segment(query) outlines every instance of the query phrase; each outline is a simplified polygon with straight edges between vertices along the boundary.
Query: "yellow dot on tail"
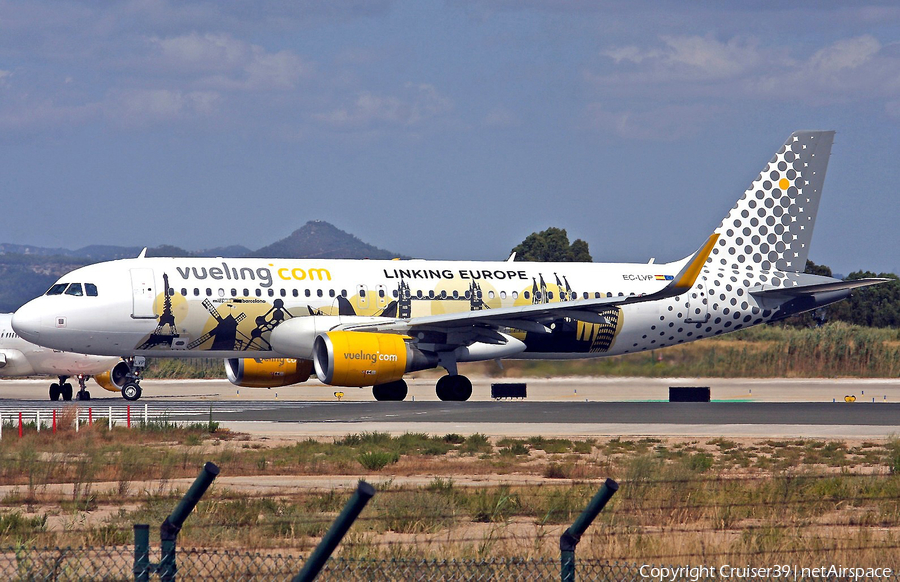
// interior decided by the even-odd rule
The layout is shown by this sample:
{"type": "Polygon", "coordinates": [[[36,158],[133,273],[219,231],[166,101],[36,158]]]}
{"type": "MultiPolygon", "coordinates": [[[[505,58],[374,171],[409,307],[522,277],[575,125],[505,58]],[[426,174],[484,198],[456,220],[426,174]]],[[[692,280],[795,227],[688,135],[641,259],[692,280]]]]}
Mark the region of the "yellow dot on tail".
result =
{"type": "Polygon", "coordinates": [[[788,189],[790,185],[790,181],[786,178],[782,178],[779,182],[779,186],[781,190],[786,190],[788,189]]]}

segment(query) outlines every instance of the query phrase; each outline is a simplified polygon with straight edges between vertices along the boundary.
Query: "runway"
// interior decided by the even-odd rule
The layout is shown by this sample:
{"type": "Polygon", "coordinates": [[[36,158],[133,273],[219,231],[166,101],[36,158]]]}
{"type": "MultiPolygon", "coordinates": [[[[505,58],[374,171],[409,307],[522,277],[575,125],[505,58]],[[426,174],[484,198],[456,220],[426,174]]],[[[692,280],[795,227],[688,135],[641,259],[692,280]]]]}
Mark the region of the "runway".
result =
{"type": "MultiPolygon", "coordinates": [[[[374,402],[368,390],[346,389],[343,401],[336,401],[332,387],[307,385],[269,390],[239,389],[223,381],[144,381],[144,397],[134,404],[93,387],[94,401],[77,403],[82,410],[89,406],[95,415],[106,417],[111,406],[116,422],[124,422],[129,409],[133,420],[162,418],[175,421],[204,422],[211,417],[223,427],[242,432],[281,438],[333,436],[365,431],[482,434],[493,436],[658,436],[810,438],[886,438],[900,433],[900,382],[892,380],[763,380],[599,378],[529,380],[528,400],[494,401],[484,397],[464,403],[449,403],[415,396],[433,393],[433,380],[411,382],[411,397],[405,402],[374,402]],[[671,403],[662,401],[669,385],[712,385],[713,403],[671,403]],[[839,394],[854,394],[858,401],[847,403],[839,394]],[[622,402],[628,396],[644,399],[622,402]]],[[[29,419],[39,409],[43,418],[73,404],[32,399],[45,391],[45,381],[0,381],[0,413],[5,421],[22,410],[29,419]],[[24,393],[29,400],[9,398],[24,393]]]]}

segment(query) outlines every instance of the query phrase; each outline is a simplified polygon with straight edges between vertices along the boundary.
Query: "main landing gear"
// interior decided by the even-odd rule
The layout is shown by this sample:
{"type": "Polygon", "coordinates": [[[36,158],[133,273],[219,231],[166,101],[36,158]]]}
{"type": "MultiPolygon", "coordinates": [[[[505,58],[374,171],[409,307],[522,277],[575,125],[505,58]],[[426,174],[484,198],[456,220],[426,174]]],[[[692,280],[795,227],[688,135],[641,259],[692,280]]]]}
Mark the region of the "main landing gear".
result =
{"type": "Polygon", "coordinates": [[[472,396],[472,383],[467,377],[456,374],[451,374],[441,377],[438,381],[436,387],[436,392],[439,399],[443,401],[466,401],[472,396]]]}
{"type": "Polygon", "coordinates": [[[129,401],[136,401],[141,397],[142,391],[140,385],[141,375],[146,365],[146,359],[142,356],[136,356],[124,360],[129,367],[129,372],[126,377],[126,381],[121,388],[121,393],[124,398],[129,401]]]}
{"type": "Polygon", "coordinates": [[[408,388],[406,382],[400,378],[400,380],[373,386],[373,395],[377,401],[400,401],[404,400],[408,393],[408,388]]]}
{"type": "MultiPolygon", "coordinates": [[[[71,401],[73,397],[73,388],[71,383],[67,382],[68,376],[59,376],[59,383],[54,383],[50,385],[49,392],[50,401],[57,401],[61,398],[65,401],[71,401]]],[[[79,386],[79,391],[74,395],[77,400],[90,400],[90,394],[85,387],[86,380],[91,376],[82,375],[78,375],[77,378],[79,386]]]]}
{"type": "Polygon", "coordinates": [[[59,383],[51,383],[49,390],[49,397],[51,401],[58,401],[61,396],[64,401],[71,401],[73,394],[73,388],[71,384],[67,382],[68,376],[59,376],[59,383]]]}

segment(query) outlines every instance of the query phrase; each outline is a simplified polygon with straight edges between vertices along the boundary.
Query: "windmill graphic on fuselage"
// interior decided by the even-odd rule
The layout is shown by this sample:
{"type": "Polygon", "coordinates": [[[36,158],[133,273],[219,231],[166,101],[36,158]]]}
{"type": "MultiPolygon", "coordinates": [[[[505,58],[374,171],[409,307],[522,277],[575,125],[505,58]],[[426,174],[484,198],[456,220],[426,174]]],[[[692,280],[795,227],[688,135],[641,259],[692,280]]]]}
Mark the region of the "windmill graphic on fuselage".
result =
{"type": "Polygon", "coordinates": [[[242,312],[236,316],[229,314],[223,317],[208,298],[201,303],[218,323],[210,331],[188,344],[187,350],[195,349],[211,338],[215,338],[209,349],[215,351],[231,351],[247,349],[246,345],[250,343],[251,339],[238,331],[238,324],[246,318],[246,314],[242,312]],[[238,339],[238,333],[245,339],[238,339]]]}

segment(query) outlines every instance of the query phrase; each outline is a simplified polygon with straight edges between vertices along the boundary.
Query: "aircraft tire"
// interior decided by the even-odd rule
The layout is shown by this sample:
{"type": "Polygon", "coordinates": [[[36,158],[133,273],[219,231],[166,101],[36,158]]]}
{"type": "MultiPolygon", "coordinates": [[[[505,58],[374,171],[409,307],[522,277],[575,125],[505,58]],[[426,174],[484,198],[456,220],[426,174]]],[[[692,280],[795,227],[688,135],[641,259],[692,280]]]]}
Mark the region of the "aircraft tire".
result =
{"type": "Polygon", "coordinates": [[[58,401],[61,395],[61,389],[58,383],[51,383],[49,390],[49,396],[51,401],[58,401]]]}
{"type": "Polygon", "coordinates": [[[403,401],[408,393],[408,387],[405,381],[401,379],[396,381],[373,386],[373,395],[377,401],[403,401]]]}
{"type": "Polygon", "coordinates": [[[61,385],[60,387],[62,399],[65,401],[71,401],[73,394],[73,386],[68,382],[61,385]]]}
{"type": "Polygon", "coordinates": [[[439,399],[443,401],[466,401],[471,397],[472,391],[472,386],[471,382],[467,377],[460,375],[448,375],[440,378],[437,383],[436,388],[436,393],[439,399]]]}
{"type": "Polygon", "coordinates": [[[136,401],[141,397],[142,391],[140,385],[135,382],[128,382],[123,386],[121,391],[123,398],[129,401],[136,401]]]}
{"type": "Polygon", "coordinates": [[[76,393],[76,399],[80,401],[87,401],[91,400],[91,396],[89,391],[85,390],[83,390],[76,393]]]}

